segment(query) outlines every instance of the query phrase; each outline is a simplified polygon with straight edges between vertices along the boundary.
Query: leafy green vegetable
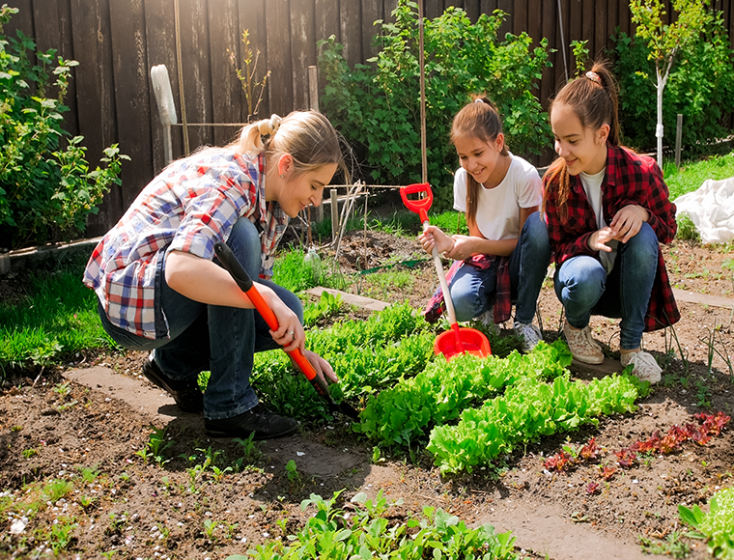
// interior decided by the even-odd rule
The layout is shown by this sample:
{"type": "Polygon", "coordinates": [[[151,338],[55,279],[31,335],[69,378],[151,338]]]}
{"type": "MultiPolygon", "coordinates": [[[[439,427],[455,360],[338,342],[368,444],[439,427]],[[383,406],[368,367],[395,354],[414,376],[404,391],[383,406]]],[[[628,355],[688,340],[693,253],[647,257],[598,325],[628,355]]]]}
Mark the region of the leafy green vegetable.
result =
{"type": "Polygon", "coordinates": [[[532,376],[527,376],[508,388],[504,396],[489,400],[481,409],[465,409],[457,426],[437,426],[431,433],[427,450],[432,453],[442,473],[472,472],[475,467],[488,464],[502,454],[512,452],[518,444],[523,444],[542,436],[576,429],[585,424],[597,424],[596,416],[604,414],[630,412],[635,409],[634,403],[646,386],[636,378],[627,374],[617,375],[594,380],[587,385],[580,381],[571,382],[569,373],[555,378],[552,384],[543,383],[532,376]]]}
{"type": "Polygon", "coordinates": [[[550,344],[540,343],[535,351],[524,357],[515,351],[505,360],[493,355],[483,359],[469,355],[457,357],[450,361],[439,359],[431,363],[414,378],[405,380],[395,387],[384,391],[369,401],[361,416],[361,423],[354,429],[386,445],[408,445],[414,441],[425,437],[430,427],[455,419],[464,409],[480,403],[490,395],[525,377],[540,377],[553,378],[565,372],[564,366],[570,364],[571,356],[564,342],[550,344]]]}
{"type": "Polygon", "coordinates": [[[734,559],[734,488],[729,488],[720,491],[711,497],[709,504],[709,514],[704,513],[696,504],[690,509],[682,505],[678,506],[680,516],[683,521],[696,529],[707,539],[709,552],[717,558],[734,559]]]}
{"type": "Polygon", "coordinates": [[[301,531],[284,539],[271,540],[248,551],[247,556],[237,555],[229,556],[226,560],[246,560],[252,558],[260,560],[294,560],[304,558],[327,558],[331,560],[345,560],[377,558],[398,558],[407,559],[434,558],[500,560],[517,559],[514,549],[514,537],[509,533],[496,534],[494,529],[489,523],[471,530],[458,517],[431,507],[423,508],[423,515],[417,519],[413,518],[397,524],[394,519],[388,519],[385,513],[392,505],[400,505],[401,501],[388,505],[380,490],[373,501],[362,492],[352,497],[353,509],[349,515],[334,507],[338,493],[330,500],[325,500],[314,493],[300,504],[303,510],[313,506],[316,510],[301,531]]]}

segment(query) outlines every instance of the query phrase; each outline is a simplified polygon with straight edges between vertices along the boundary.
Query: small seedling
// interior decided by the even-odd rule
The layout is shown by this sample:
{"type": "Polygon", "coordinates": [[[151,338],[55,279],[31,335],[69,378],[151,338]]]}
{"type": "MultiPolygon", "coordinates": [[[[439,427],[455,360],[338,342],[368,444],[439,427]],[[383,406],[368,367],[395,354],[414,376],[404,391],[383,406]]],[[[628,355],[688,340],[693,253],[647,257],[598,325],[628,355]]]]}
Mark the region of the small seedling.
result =
{"type": "Polygon", "coordinates": [[[53,389],[53,393],[54,392],[63,397],[67,396],[71,391],[70,382],[65,383],[60,383],[56,385],[53,389]]]}
{"type": "Polygon", "coordinates": [[[297,467],[295,461],[292,459],[288,461],[285,468],[288,480],[292,483],[300,482],[301,478],[299,472],[298,474],[297,467]]]}
{"type": "Polygon", "coordinates": [[[29,448],[22,451],[22,456],[27,459],[29,459],[34,456],[38,454],[38,450],[33,448],[29,448]]]}

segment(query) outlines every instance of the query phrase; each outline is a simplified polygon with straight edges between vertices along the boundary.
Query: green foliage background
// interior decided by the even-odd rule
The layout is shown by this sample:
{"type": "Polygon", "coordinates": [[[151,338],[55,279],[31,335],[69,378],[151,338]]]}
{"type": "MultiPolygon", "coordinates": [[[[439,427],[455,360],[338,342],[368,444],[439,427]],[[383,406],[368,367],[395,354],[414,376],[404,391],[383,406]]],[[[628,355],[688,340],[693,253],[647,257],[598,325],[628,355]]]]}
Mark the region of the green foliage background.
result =
{"type": "MultiPolygon", "coordinates": [[[[731,120],[734,108],[734,55],[720,11],[705,29],[703,36],[679,53],[672,68],[664,94],[663,117],[665,137],[664,143],[673,147],[675,143],[677,113],[683,114],[682,146],[688,155],[699,155],[705,151],[707,142],[728,136],[731,132],[731,120]]],[[[650,150],[655,144],[656,111],[655,74],[654,61],[648,60],[649,49],[645,42],[637,37],[620,32],[613,36],[615,47],[609,54],[614,58],[614,73],[618,80],[620,89],[620,121],[625,144],[641,150],[650,150]]]]}
{"type": "Polygon", "coordinates": [[[63,104],[71,72],[77,62],[55,58],[56,51],[37,52],[35,43],[19,31],[17,40],[5,38],[2,28],[18,10],[4,5],[0,10],[0,247],[15,248],[75,237],[85,229],[87,215],[97,212],[97,206],[111,185],[119,183],[121,160],[128,158],[119,154],[117,144],[107,148],[102,161],[107,167],[91,169],[85,158],[86,148],[81,145],[82,137],[66,138],[68,134],[62,128],[62,112],[69,110],[63,104]]]}
{"type": "MultiPolygon", "coordinates": [[[[452,118],[470,99],[472,93],[485,93],[497,105],[504,122],[506,140],[510,149],[519,155],[539,154],[543,147],[550,145],[550,125],[535,94],[543,68],[549,65],[546,38],[533,50],[531,38],[525,33],[515,36],[508,33],[502,41],[497,34],[506,14],[496,10],[491,17],[483,13],[473,25],[463,10],[450,7],[440,17],[425,21],[426,121],[427,126],[428,178],[434,188],[434,211],[441,211],[452,207],[452,175],[458,164],[454,147],[448,142],[452,118]]],[[[375,22],[381,31],[376,40],[382,50],[365,65],[358,64],[350,69],[342,54],[343,47],[333,37],[320,43],[319,65],[327,83],[321,99],[325,112],[365,163],[371,180],[383,184],[407,184],[421,181],[419,64],[418,53],[418,5],[408,0],[401,0],[394,12],[395,23],[375,22]]]]}

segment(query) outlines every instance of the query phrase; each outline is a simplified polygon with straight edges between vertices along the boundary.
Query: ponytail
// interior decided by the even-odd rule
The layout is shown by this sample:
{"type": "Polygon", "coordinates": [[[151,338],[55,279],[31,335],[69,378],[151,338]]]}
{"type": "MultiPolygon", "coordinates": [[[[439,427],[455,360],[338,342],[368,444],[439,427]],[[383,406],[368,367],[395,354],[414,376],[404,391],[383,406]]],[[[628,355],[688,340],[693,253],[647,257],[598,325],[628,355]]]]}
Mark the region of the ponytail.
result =
{"type": "Polygon", "coordinates": [[[263,154],[271,161],[277,161],[283,154],[288,154],[293,158],[295,174],[300,174],[312,171],[324,165],[335,163],[342,172],[347,183],[351,182],[351,175],[344,161],[342,150],[342,139],[325,116],[320,113],[312,111],[294,111],[282,119],[274,114],[268,119],[257,121],[243,128],[239,140],[229,146],[240,153],[255,156],[263,154]]]}
{"type": "MultiPolygon", "coordinates": [[[[613,146],[620,146],[620,129],[618,115],[618,98],[616,81],[604,61],[596,61],[590,71],[566,84],[559,92],[551,104],[549,115],[554,107],[560,105],[566,105],[574,111],[582,126],[596,130],[606,123],[610,127],[607,142],[613,146]]],[[[543,177],[545,191],[542,210],[545,211],[546,196],[553,187],[557,190],[557,206],[560,220],[564,223],[567,217],[567,202],[570,190],[570,176],[564,159],[559,157],[551,165],[543,177]]]]}

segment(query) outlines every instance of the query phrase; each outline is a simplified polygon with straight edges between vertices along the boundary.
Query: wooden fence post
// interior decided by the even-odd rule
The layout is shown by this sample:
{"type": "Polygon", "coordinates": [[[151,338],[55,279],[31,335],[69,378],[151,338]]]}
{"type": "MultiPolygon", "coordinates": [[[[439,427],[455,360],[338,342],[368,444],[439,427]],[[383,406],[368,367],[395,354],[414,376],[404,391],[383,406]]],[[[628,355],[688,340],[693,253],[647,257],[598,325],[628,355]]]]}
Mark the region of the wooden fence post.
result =
{"type": "MultiPolygon", "coordinates": [[[[317,66],[308,66],[309,92],[309,99],[310,109],[319,113],[318,72],[317,66]]],[[[320,224],[324,218],[324,214],[323,205],[316,206],[316,212],[315,221],[320,224]]]]}

